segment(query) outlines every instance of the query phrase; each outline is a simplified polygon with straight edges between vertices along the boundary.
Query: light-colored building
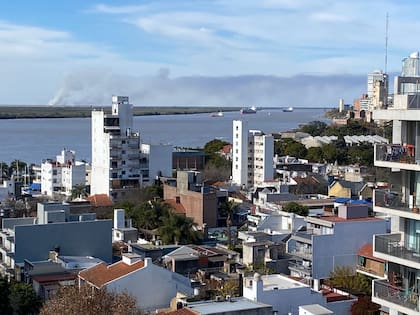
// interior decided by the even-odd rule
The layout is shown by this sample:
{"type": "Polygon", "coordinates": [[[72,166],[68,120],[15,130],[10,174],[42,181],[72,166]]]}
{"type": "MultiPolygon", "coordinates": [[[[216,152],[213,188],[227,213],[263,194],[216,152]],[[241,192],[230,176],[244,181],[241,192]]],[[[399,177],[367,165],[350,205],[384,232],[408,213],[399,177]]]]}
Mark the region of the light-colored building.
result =
{"type": "Polygon", "coordinates": [[[335,314],[349,314],[351,305],[356,299],[352,296],[343,292],[340,294],[335,292],[334,297],[329,296],[329,292],[314,291],[310,286],[280,274],[264,275],[262,276],[257,273],[252,277],[245,277],[243,285],[243,296],[248,299],[273,306],[273,312],[277,314],[290,314],[295,315],[299,314],[299,306],[310,304],[318,304],[330,310],[335,314]]]}
{"type": "Polygon", "coordinates": [[[49,259],[49,253],[53,250],[64,256],[91,256],[99,258],[106,262],[112,262],[112,220],[96,220],[95,213],[81,214],[74,215],[69,213],[69,205],[65,203],[55,202],[49,202],[47,203],[38,203],[37,217],[3,219],[0,234],[1,239],[0,254],[1,263],[0,269],[3,274],[14,276],[16,266],[21,268],[25,259],[32,261],[40,261],[49,259]]]}
{"type": "Polygon", "coordinates": [[[232,183],[244,187],[253,187],[261,185],[266,181],[272,180],[274,177],[273,159],[274,155],[274,137],[271,135],[265,135],[262,131],[256,130],[249,130],[247,121],[235,120],[234,119],[233,124],[232,166],[232,183]]]}
{"type": "Polygon", "coordinates": [[[289,269],[292,276],[304,277],[313,282],[313,287],[317,290],[319,289],[320,281],[329,277],[331,272],[338,266],[353,266],[356,270],[357,262],[358,250],[372,239],[374,234],[386,233],[387,229],[387,221],[382,219],[368,216],[368,207],[363,205],[342,205],[338,207],[338,215],[327,215],[315,217],[306,217],[306,229],[293,233],[290,239],[287,243],[287,252],[295,258],[289,262],[289,269]]]}
{"type": "Polygon", "coordinates": [[[56,194],[60,194],[67,197],[71,196],[73,187],[77,185],[86,185],[86,163],[81,161],[76,161],[75,151],[63,149],[60,155],[57,155],[55,160],[49,159],[43,161],[41,165],[41,190],[42,194],[52,197],[56,194]]]}
{"type": "Polygon", "coordinates": [[[151,258],[145,258],[143,261],[140,256],[130,253],[123,254],[122,260],[111,265],[100,264],[80,272],[79,275],[79,285],[89,285],[97,289],[105,288],[110,291],[120,292],[118,293],[127,292],[136,298],[138,306],[147,311],[153,311],[160,308],[165,308],[169,307],[171,300],[176,297],[178,292],[187,295],[191,295],[194,293],[190,279],[171,271],[153,264],[151,258]]]}
{"type": "Polygon", "coordinates": [[[374,280],[372,290],[372,301],[388,308],[390,315],[405,314],[414,315],[420,312],[420,217],[419,213],[420,199],[420,128],[420,118],[419,93],[415,93],[418,85],[418,54],[414,54],[404,61],[402,76],[395,78],[394,95],[394,105],[388,109],[374,111],[374,119],[392,121],[393,127],[392,144],[375,146],[374,166],[387,168],[391,171],[387,189],[377,189],[374,193],[374,211],[391,217],[391,234],[376,234],[373,241],[373,255],[387,262],[387,280],[374,280]],[[405,86],[408,82],[411,86],[405,86]],[[412,67],[412,71],[407,69],[412,67]]]}
{"type": "Polygon", "coordinates": [[[125,96],[112,96],[112,104],[111,113],[106,113],[102,110],[96,110],[92,111],[92,160],[91,183],[91,194],[105,194],[116,200],[125,197],[129,192],[153,183],[157,176],[171,176],[172,170],[172,146],[168,145],[150,145],[142,144],[140,134],[133,130],[133,106],[129,102],[129,98],[125,96]]]}

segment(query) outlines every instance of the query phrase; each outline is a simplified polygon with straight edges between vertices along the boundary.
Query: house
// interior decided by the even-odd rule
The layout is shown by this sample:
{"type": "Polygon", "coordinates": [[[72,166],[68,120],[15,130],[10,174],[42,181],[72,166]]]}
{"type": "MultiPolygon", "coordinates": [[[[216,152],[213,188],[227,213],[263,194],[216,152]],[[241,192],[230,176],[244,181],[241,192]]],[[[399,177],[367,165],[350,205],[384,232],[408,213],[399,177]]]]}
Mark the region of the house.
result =
{"type": "Polygon", "coordinates": [[[266,304],[241,297],[226,297],[218,296],[216,300],[208,301],[186,302],[180,301],[176,310],[162,311],[155,313],[158,315],[272,315],[273,311],[271,306],[266,304]]]}
{"type": "Polygon", "coordinates": [[[328,196],[331,197],[340,197],[354,199],[359,199],[359,196],[361,196],[361,192],[363,187],[365,187],[365,183],[361,182],[353,182],[341,180],[335,180],[329,185],[328,190],[328,196]]]}
{"type": "Polygon", "coordinates": [[[349,314],[351,305],[356,299],[348,293],[328,290],[322,291],[313,290],[310,286],[301,282],[286,276],[278,274],[262,275],[257,273],[252,277],[245,277],[243,285],[243,296],[248,299],[273,306],[273,312],[279,314],[298,314],[299,306],[310,304],[318,304],[330,310],[335,314],[349,314]]]}
{"type": "Polygon", "coordinates": [[[79,285],[88,285],[96,289],[106,288],[108,290],[118,292],[126,292],[135,297],[139,307],[146,311],[153,311],[160,308],[168,308],[171,300],[180,292],[186,295],[193,295],[193,290],[189,279],[166,269],[153,264],[151,258],[145,258],[143,261],[138,255],[130,253],[124,253],[121,261],[110,265],[100,264],[79,272],[78,277],[79,285]]]}

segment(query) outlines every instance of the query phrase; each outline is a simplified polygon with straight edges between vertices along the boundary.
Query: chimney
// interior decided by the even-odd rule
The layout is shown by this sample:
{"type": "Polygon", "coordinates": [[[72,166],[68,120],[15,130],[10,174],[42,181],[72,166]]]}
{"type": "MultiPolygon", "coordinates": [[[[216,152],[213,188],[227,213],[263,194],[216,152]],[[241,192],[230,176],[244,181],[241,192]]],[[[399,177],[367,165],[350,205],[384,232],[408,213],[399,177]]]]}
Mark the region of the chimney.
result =
{"type": "MultiPolygon", "coordinates": [[[[141,256],[136,254],[130,253],[123,253],[122,256],[122,260],[125,264],[130,265],[131,265],[141,260],[142,258],[141,256]]],[[[145,264],[146,266],[146,263],[145,264]]]]}

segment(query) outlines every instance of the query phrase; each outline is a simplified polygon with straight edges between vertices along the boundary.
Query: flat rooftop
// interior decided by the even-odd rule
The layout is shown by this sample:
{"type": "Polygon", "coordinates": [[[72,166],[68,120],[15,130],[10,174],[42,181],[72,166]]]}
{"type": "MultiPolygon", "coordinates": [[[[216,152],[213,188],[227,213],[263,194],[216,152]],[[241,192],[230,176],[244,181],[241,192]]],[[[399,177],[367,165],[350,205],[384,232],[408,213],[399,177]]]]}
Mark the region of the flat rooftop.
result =
{"type": "Polygon", "coordinates": [[[213,301],[208,301],[188,303],[188,308],[199,313],[203,315],[209,314],[213,314],[217,313],[218,314],[230,312],[235,311],[241,311],[257,309],[266,308],[271,308],[273,306],[246,299],[242,297],[233,298],[229,301],[223,301],[219,302],[213,301]]]}
{"type": "MultiPolygon", "coordinates": [[[[275,290],[273,289],[281,290],[294,288],[301,287],[307,287],[309,286],[305,284],[290,278],[289,277],[278,274],[274,274],[272,275],[265,275],[261,276],[261,278],[263,282],[263,289],[267,291],[270,290],[275,290]]],[[[246,277],[246,280],[254,280],[254,277],[246,277]]],[[[248,283],[248,281],[245,282],[248,283]]]]}

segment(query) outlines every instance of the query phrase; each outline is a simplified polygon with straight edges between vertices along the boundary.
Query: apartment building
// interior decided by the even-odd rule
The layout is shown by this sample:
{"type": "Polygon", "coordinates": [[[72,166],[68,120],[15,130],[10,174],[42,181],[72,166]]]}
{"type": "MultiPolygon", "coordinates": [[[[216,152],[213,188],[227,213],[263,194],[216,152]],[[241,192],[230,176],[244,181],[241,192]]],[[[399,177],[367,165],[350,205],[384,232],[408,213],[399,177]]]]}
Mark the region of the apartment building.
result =
{"type": "Polygon", "coordinates": [[[373,255],[387,262],[387,280],[374,280],[372,288],[372,300],[388,310],[390,315],[405,314],[419,314],[420,308],[420,217],[419,212],[420,194],[420,98],[418,86],[419,78],[418,52],[403,60],[403,68],[402,75],[394,78],[394,102],[389,108],[374,111],[373,116],[375,120],[393,121],[393,127],[392,144],[375,146],[375,166],[387,168],[391,171],[387,189],[377,189],[374,193],[374,211],[391,217],[391,234],[376,234],[373,241],[373,255]]]}
{"type": "Polygon", "coordinates": [[[114,201],[124,197],[131,192],[146,185],[153,184],[156,176],[171,176],[172,170],[172,145],[167,145],[145,144],[141,142],[140,133],[133,130],[133,105],[129,103],[129,98],[126,96],[112,96],[112,104],[111,113],[106,113],[102,110],[96,110],[92,111],[92,161],[91,184],[91,194],[105,194],[111,197],[114,201]]]}
{"type": "Polygon", "coordinates": [[[271,135],[267,135],[258,130],[249,130],[247,121],[235,120],[234,119],[233,124],[232,166],[232,183],[245,188],[250,188],[262,185],[266,181],[273,180],[274,176],[274,168],[273,164],[274,150],[274,137],[271,135]]]}
{"type": "Polygon", "coordinates": [[[41,190],[42,194],[52,197],[56,194],[63,195],[67,197],[71,196],[73,187],[77,185],[86,185],[86,163],[82,161],[76,161],[76,156],[75,152],[67,149],[63,149],[60,155],[57,155],[55,160],[51,159],[44,160],[41,165],[41,190]]]}
{"type": "Polygon", "coordinates": [[[368,207],[364,205],[339,205],[337,215],[330,214],[314,217],[305,217],[306,227],[292,234],[290,239],[287,243],[287,252],[294,258],[289,261],[289,269],[292,276],[304,277],[312,282],[315,290],[318,290],[323,279],[329,278],[331,272],[338,266],[353,266],[355,269],[357,265],[358,250],[364,245],[372,240],[374,234],[383,234],[387,232],[387,221],[383,219],[368,216],[368,207]]]}

